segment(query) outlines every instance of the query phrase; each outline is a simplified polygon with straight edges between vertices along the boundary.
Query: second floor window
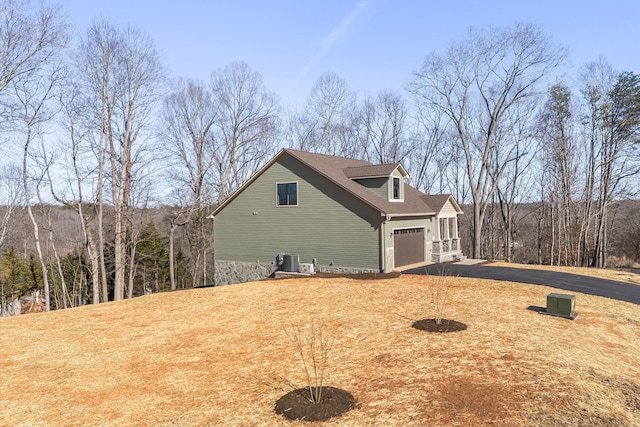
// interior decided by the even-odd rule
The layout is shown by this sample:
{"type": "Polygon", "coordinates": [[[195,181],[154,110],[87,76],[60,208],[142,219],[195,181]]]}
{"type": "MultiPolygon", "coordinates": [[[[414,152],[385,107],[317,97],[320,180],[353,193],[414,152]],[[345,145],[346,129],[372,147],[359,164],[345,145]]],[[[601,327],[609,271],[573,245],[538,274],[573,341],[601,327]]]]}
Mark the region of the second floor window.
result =
{"type": "Polygon", "coordinates": [[[298,206],[297,197],[297,183],[277,183],[277,206],[298,206]]]}
{"type": "Polygon", "coordinates": [[[400,178],[394,177],[393,180],[393,199],[397,200],[401,199],[400,182],[400,178]]]}

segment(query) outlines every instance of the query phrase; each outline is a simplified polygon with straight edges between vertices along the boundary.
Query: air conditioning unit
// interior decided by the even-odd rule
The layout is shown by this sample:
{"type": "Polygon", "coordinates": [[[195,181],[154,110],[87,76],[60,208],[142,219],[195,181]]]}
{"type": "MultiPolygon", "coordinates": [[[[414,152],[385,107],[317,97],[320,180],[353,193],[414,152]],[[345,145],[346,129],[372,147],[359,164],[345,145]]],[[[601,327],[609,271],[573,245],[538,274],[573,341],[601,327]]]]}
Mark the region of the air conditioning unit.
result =
{"type": "Polygon", "coordinates": [[[284,254],[283,259],[283,261],[282,270],[286,272],[296,272],[298,271],[299,261],[299,257],[298,255],[290,254],[284,254]]]}
{"type": "Polygon", "coordinates": [[[301,263],[299,266],[299,272],[305,274],[315,274],[314,264],[310,263],[301,263]]]}
{"type": "Polygon", "coordinates": [[[571,295],[555,293],[550,293],[547,297],[547,304],[546,313],[551,315],[574,319],[576,315],[575,310],[575,296],[571,295]]]}

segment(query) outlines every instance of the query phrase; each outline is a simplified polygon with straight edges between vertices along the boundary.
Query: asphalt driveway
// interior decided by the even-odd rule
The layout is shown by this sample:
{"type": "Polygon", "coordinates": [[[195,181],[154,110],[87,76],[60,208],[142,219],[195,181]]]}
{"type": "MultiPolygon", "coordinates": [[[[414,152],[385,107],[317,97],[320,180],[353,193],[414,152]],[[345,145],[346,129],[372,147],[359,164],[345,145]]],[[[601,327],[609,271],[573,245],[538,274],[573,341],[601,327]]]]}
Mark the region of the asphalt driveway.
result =
{"type": "Polygon", "coordinates": [[[403,271],[404,274],[412,274],[445,275],[506,281],[548,286],[565,290],[606,297],[640,305],[640,285],[566,273],[529,269],[524,269],[505,267],[494,267],[482,264],[470,265],[442,263],[444,264],[434,264],[403,271]]]}

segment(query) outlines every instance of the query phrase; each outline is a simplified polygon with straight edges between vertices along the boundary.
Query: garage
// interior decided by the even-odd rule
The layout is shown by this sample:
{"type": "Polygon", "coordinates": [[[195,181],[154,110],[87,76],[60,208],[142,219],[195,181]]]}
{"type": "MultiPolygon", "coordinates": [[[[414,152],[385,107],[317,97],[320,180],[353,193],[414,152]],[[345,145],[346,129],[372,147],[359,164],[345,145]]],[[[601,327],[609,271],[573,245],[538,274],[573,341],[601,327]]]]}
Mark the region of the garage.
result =
{"type": "Polygon", "coordinates": [[[395,268],[425,261],[425,228],[409,228],[407,229],[398,229],[394,230],[394,264],[395,268]]]}

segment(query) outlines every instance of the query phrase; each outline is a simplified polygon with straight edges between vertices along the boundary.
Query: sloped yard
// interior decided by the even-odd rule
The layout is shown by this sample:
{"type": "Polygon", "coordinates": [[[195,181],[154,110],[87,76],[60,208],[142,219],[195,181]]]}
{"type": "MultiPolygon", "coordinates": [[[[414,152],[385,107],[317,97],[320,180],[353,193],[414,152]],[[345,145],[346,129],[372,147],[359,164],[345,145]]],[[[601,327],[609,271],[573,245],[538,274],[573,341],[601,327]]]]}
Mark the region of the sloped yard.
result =
{"type": "Polygon", "coordinates": [[[179,425],[241,425],[245,426],[306,425],[274,414],[274,402],[293,386],[304,386],[305,377],[293,346],[283,329],[295,324],[321,324],[325,334],[335,335],[325,384],[352,392],[359,407],[321,425],[360,426],[387,425],[640,426],[640,306],[577,293],[577,310],[582,317],[574,321],[545,316],[526,309],[532,305],[543,306],[551,288],[473,279],[448,278],[449,298],[443,317],[466,323],[468,330],[443,334],[420,331],[411,327],[413,321],[433,316],[428,277],[406,275],[399,278],[364,281],[341,278],[287,279],[153,295],[128,301],[0,320],[3,341],[0,347],[0,425],[179,425]]]}

